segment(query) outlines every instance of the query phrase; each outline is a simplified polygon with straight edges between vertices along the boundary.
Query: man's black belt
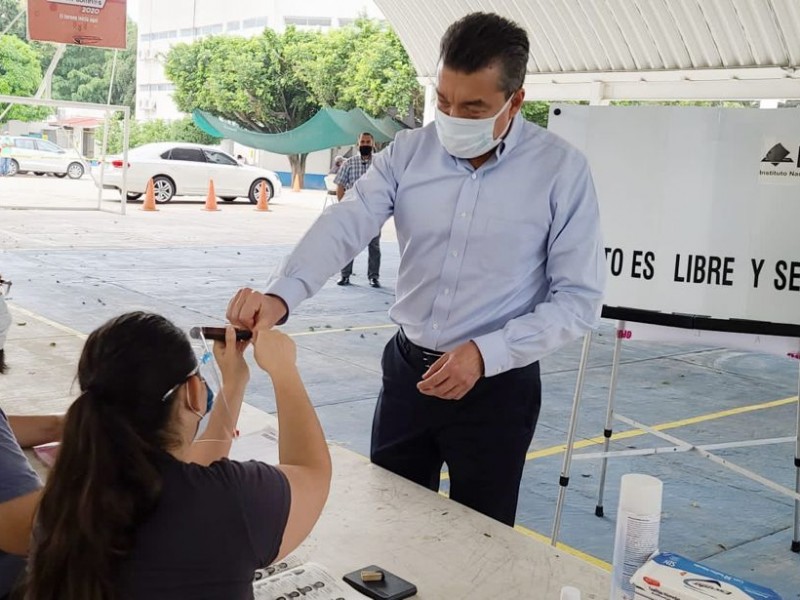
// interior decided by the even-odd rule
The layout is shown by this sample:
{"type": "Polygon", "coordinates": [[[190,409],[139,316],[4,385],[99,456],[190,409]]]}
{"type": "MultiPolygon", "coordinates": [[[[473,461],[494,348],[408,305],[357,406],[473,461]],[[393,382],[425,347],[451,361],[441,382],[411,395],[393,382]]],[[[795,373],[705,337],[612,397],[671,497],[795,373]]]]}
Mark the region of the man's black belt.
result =
{"type": "Polygon", "coordinates": [[[401,327],[398,333],[398,338],[401,346],[409,359],[415,362],[420,363],[427,367],[429,367],[445,353],[428,349],[414,344],[405,334],[401,327]]]}

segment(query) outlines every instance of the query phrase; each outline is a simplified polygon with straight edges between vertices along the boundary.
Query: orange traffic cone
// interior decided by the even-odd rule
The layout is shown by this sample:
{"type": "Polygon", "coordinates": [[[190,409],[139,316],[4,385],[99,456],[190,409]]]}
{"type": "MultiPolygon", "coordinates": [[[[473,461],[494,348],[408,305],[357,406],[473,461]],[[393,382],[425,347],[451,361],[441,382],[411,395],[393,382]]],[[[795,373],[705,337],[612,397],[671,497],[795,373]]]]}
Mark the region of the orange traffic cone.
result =
{"type": "Polygon", "coordinates": [[[203,210],[208,211],[218,211],[220,210],[217,205],[217,201],[213,179],[209,179],[209,188],[205,206],[203,210]]]}
{"type": "Polygon", "coordinates": [[[259,199],[255,210],[258,211],[265,212],[270,210],[268,202],[269,198],[268,186],[267,186],[266,182],[263,182],[260,188],[259,199]]]}
{"type": "Polygon", "coordinates": [[[153,180],[149,178],[146,188],[145,195],[145,199],[141,210],[146,211],[157,211],[154,193],[154,187],[153,180]]]}

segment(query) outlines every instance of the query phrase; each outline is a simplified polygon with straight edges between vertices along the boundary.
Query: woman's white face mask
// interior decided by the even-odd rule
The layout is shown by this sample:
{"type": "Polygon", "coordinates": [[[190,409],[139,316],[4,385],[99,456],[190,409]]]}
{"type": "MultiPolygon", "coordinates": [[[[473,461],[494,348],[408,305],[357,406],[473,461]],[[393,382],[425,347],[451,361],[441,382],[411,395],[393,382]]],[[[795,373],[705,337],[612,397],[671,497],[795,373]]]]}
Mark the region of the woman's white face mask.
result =
{"type": "Polygon", "coordinates": [[[435,115],[435,123],[438,136],[441,143],[448,153],[458,158],[467,159],[475,158],[483,155],[495,148],[501,141],[511,123],[511,120],[499,137],[495,138],[494,133],[495,125],[498,119],[510,105],[514,96],[512,95],[498,112],[492,117],[481,119],[471,119],[451,117],[440,110],[437,105],[435,115]]]}

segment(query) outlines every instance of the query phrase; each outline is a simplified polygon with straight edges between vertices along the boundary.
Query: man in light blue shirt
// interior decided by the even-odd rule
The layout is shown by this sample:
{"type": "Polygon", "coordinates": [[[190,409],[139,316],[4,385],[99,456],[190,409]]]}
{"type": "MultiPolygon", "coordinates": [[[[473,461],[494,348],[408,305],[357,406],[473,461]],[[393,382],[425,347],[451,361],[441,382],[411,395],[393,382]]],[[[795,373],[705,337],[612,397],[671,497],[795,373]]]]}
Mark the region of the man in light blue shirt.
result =
{"type": "Polygon", "coordinates": [[[441,466],[449,465],[451,498],[513,526],[521,475],[541,404],[538,360],[594,326],[601,304],[605,270],[597,202],[586,158],[562,139],[524,120],[520,113],[529,48],[526,31],[495,14],[474,13],[451,25],[442,39],[435,124],[398,134],[392,145],[374,157],[371,169],[355,185],[340,204],[325,211],[300,242],[263,294],[246,288],[239,291],[228,307],[228,318],[237,326],[256,329],[284,322],[291,310],[320,289],[330,275],[365,246],[390,216],[394,216],[401,255],[395,302],[389,313],[400,329],[383,354],[383,382],[373,422],[371,460],[430,489],[438,490],[441,466]]]}

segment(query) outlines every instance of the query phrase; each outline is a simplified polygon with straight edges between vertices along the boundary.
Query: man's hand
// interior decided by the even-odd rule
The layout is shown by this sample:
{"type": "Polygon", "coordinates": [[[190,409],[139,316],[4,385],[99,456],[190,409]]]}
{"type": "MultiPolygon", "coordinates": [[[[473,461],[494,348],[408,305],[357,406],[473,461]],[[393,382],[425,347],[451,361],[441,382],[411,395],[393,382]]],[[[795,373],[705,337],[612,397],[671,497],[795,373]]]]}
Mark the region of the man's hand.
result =
{"type": "Polygon", "coordinates": [[[229,303],[227,311],[227,318],[234,327],[252,331],[258,329],[268,329],[272,327],[286,315],[287,309],[283,301],[275,296],[266,295],[248,288],[241,288],[229,303]]]}
{"type": "Polygon", "coordinates": [[[443,399],[460,400],[471,390],[483,374],[484,368],[482,356],[478,347],[472,340],[449,352],[445,353],[431,366],[417,385],[418,390],[423,394],[443,399]]]}

